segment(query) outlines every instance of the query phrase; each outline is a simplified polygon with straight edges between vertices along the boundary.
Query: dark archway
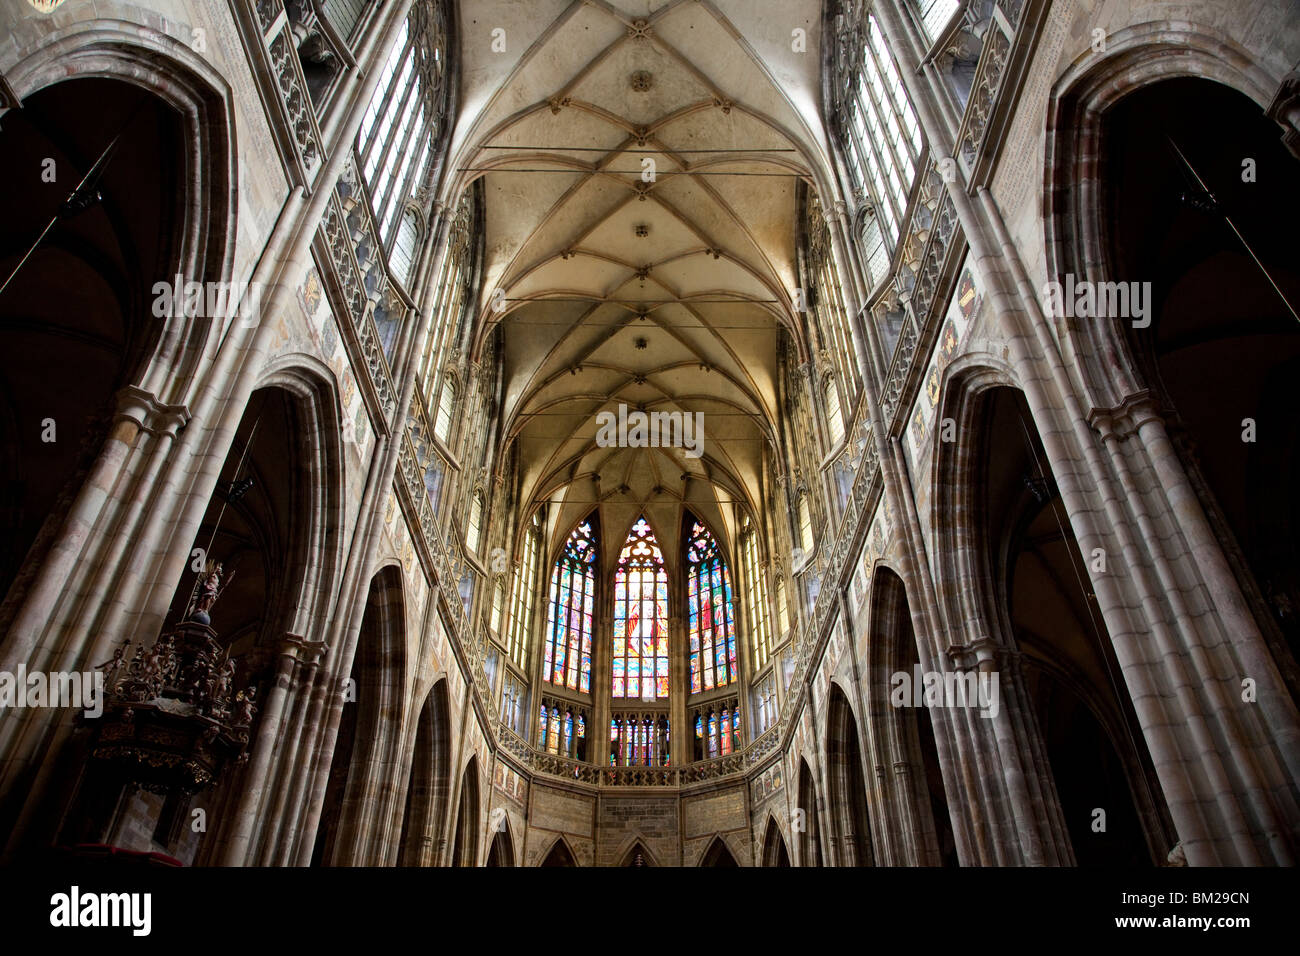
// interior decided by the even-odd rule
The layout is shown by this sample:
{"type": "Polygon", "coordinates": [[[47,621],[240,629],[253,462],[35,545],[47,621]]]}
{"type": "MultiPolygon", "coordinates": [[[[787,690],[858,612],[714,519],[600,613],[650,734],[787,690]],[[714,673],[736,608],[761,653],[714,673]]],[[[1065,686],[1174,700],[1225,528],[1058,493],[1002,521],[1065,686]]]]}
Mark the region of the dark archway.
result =
{"type": "MultiPolygon", "coordinates": [[[[209,615],[216,639],[236,666],[231,686],[240,690],[253,686],[255,701],[265,701],[270,693],[277,650],[285,634],[293,632],[307,578],[307,565],[324,563],[310,551],[313,537],[322,542],[329,533],[314,535],[313,490],[305,438],[314,420],[310,397],[273,385],[255,391],[248,402],[194,540],[184,576],[165,617],[164,634],[180,623],[191,608],[195,585],[209,566],[222,565],[221,591],[209,615]]],[[[187,863],[208,864],[219,849],[220,840],[194,833],[183,825],[190,812],[201,809],[210,820],[233,821],[245,781],[241,770],[233,767],[215,785],[192,796],[172,791],[160,802],[92,761],[67,813],[60,839],[65,842],[105,842],[125,849],[162,851],[187,863]]],[[[259,706],[249,737],[255,740],[263,715],[259,706]]]]}
{"type": "Polygon", "coordinates": [[[1034,423],[1020,391],[1000,386],[983,392],[977,416],[981,463],[975,486],[980,490],[980,535],[988,552],[986,569],[994,588],[993,617],[1003,623],[1013,648],[1019,652],[1023,674],[1077,864],[1144,865],[1156,861],[1167,838],[1161,818],[1163,800],[1150,758],[1085,567],[1034,423]],[[1097,809],[1105,810],[1106,830],[1095,829],[1097,809]]]}
{"type": "MultiPolygon", "coordinates": [[[[430,865],[438,859],[439,839],[450,790],[450,719],[446,679],[439,681],[429,692],[419,715],[408,783],[402,830],[399,844],[400,866],[430,865]]],[[[511,863],[497,865],[513,865],[513,849],[511,845],[511,863]]]]}
{"type": "Polygon", "coordinates": [[[6,113],[0,132],[0,171],[12,186],[6,197],[4,238],[0,240],[0,285],[14,275],[0,295],[0,559],[0,627],[6,626],[27,580],[34,574],[110,432],[118,390],[137,382],[165,324],[152,316],[153,286],[178,269],[186,189],[174,157],[184,155],[181,115],[150,92],[127,82],[102,78],[69,79],[40,90],[6,113]],[[94,190],[103,198],[76,210],[63,204],[116,137],[116,145],[94,190]],[[22,263],[53,218],[53,225],[22,263]]]}
{"type": "Polygon", "coordinates": [[[1252,100],[1219,82],[1187,77],[1156,82],[1127,95],[1107,113],[1100,138],[1106,270],[1118,278],[1150,281],[1153,301],[1147,327],[1120,322],[1142,382],[1157,393],[1175,448],[1294,696],[1300,693],[1300,502],[1300,394],[1300,265],[1292,226],[1300,217],[1300,162],[1283,146],[1277,125],[1252,100]],[[1197,176],[1214,196],[1203,194],[1197,176]]]}
{"type": "Polygon", "coordinates": [[[576,867],[577,863],[567,844],[563,839],[559,837],[539,866],[546,867],[576,867]]]}
{"type": "Polygon", "coordinates": [[[496,832],[490,845],[486,866],[491,867],[512,867],[516,866],[513,842],[510,835],[508,821],[503,821],[503,827],[496,832]]]}
{"type": "Polygon", "coordinates": [[[451,865],[458,867],[470,867],[477,866],[477,858],[480,824],[479,771],[476,757],[471,759],[465,770],[463,777],[457,815],[451,865]]]}
{"type": "Polygon", "coordinates": [[[799,859],[799,866],[823,866],[818,809],[818,799],[814,779],[806,760],[801,760],[800,765],[798,789],[798,802],[796,808],[796,821],[802,826],[795,829],[798,833],[799,859]]]}
{"type": "Polygon", "coordinates": [[[368,808],[374,813],[378,781],[370,779],[374,768],[384,766],[383,753],[395,747],[404,681],[404,659],[405,647],[401,568],[391,566],[381,569],[371,580],[356,651],[347,685],[313,855],[313,865],[355,865],[372,863],[368,850],[359,843],[365,838],[364,818],[368,808]]]}
{"type": "Polygon", "coordinates": [[[828,705],[827,768],[829,783],[828,813],[837,839],[837,861],[840,866],[873,866],[871,826],[857,724],[848,701],[839,685],[831,684],[828,705]]]}
{"type": "Polygon", "coordinates": [[[738,863],[723,839],[719,835],[712,842],[700,861],[700,867],[739,867],[738,863]]]}
{"type": "Polygon", "coordinates": [[[774,818],[770,818],[764,840],[762,854],[762,867],[790,867],[791,863],[786,843],[774,818]]]}
{"type": "Polygon", "coordinates": [[[647,867],[655,865],[653,857],[640,841],[636,841],[624,856],[621,866],[626,867],[647,867]]]}
{"type": "MultiPolygon", "coordinates": [[[[914,835],[916,861],[922,865],[958,866],[958,858],[955,839],[930,708],[926,707],[891,707],[883,693],[874,714],[884,723],[883,736],[895,751],[894,761],[905,763],[908,771],[905,779],[910,786],[900,797],[911,802],[910,818],[917,821],[920,832],[914,835]]],[[[902,672],[911,678],[920,659],[906,591],[901,579],[891,568],[880,566],[874,572],[870,623],[873,651],[879,663],[872,685],[877,688],[890,688],[893,674],[902,672]]]]}

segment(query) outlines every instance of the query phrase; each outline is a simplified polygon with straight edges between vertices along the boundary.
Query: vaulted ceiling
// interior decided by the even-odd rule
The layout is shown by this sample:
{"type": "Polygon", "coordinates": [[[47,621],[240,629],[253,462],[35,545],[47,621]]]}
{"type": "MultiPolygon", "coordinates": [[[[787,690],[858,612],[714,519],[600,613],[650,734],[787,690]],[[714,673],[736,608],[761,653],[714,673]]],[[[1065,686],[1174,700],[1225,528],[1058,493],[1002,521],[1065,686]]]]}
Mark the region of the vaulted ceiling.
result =
{"type": "Polygon", "coordinates": [[[480,346],[499,322],[503,327],[503,448],[517,442],[524,502],[553,501],[554,531],[560,536],[599,501],[610,550],[644,510],[667,548],[674,547],[682,507],[687,505],[723,532],[732,500],[758,501],[766,444],[777,420],[777,329],[791,321],[796,264],[798,182],[817,182],[826,165],[820,110],[820,1],[800,0],[772,4],[743,0],[462,0],[461,11],[462,81],[460,119],[452,145],[461,184],[484,179],[486,264],[475,342],[480,346]],[[681,448],[598,447],[596,415],[622,404],[630,410],[703,413],[703,454],[692,458],[681,448]]]}

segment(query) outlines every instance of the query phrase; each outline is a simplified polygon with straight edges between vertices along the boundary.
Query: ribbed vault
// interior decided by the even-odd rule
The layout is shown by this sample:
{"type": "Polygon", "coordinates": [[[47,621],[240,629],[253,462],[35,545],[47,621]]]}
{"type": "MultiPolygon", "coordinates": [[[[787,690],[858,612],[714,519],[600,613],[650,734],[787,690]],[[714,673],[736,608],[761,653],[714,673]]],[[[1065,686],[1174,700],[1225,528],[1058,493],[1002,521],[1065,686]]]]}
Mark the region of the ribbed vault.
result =
{"type": "Polygon", "coordinates": [[[796,271],[796,187],[800,178],[813,182],[825,164],[818,118],[820,2],[804,0],[773,7],[750,2],[542,1],[528,4],[462,3],[465,111],[454,147],[460,185],[484,179],[487,257],[474,348],[479,356],[499,325],[504,375],[501,447],[518,449],[523,504],[553,500],[554,531],[560,535],[599,501],[607,514],[603,526],[617,538],[642,511],[671,539],[683,503],[721,529],[729,525],[731,500],[756,503],[765,454],[777,417],[778,328],[791,327],[795,348],[804,349],[792,316],[796,271]],[[698,458],[683,448],[602,447],[597,441],[597,415],[620,407],[648,412],[701,413],[704,435],[698,458]],[[508,33],[493,35],[498,22],[511,24],[508,33]]]}

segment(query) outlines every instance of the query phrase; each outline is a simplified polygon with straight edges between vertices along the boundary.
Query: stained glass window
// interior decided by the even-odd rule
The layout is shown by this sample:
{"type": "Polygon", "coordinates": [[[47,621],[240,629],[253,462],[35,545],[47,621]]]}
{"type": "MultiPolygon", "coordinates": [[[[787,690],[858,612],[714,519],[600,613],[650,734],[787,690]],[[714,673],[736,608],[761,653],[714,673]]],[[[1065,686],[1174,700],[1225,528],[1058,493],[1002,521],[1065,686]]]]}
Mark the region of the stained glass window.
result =
{"type": "Polygon", "coordinates": [[[590,522],[585,520],[571,534],[554,568],[551,585],[548,619],[545,636],[542,680],[585,693],[590,692],[591,660],[591,643],[593,627],[596,546],[590,522]]]}
{"type": "Polygon", "coordinates": [[[688,615],[690,687],[692,693],[724,686],[737,680],[737,663],[733,606],[730,576],[715,538],[702,522],[696,521],[692,526],[687,547],[688,615]]]}
{"type": "Polygon", "coordinates": [[[539,708],[538,748],[548,753],[581,760],[585,759],[586,718],[582,713],[560,701],[544,698],[539,708]]]}
{"type": "Polygon", "coordinates": [[[745,608],[751,643],[752,667],[757,670],[763,667],[770,655],[769,618],[764,571],[759,562],[758,537],[757,531],[747,519],[741,535],[741,558],[743,567],[745,596],[745,608]]]}
{"type": "Polygon", "coordinates": [[[731,754],[741,749],[739,707],[735,701],[730,701],[720,708],[710,707],[706,710],[696,712],[694,724],[695,736],[693,751],[695,760],[711,759],[731,754]]]}
{"type": "Polygon", "coordinates": [[[611,717],[609,762],[611,766],[669,766],[669,737],[667,716],[660,714],[615,714],[611,717]]]}
{"type": "Polygon", "coordinates": [[[611,696],[617,698],[666,699],[669,693],[668,648],[668,596],[667,577],[661,551],[654,533],[645,518],[641,517],[633,526],[620,556],[615,576],[611,696]]]}

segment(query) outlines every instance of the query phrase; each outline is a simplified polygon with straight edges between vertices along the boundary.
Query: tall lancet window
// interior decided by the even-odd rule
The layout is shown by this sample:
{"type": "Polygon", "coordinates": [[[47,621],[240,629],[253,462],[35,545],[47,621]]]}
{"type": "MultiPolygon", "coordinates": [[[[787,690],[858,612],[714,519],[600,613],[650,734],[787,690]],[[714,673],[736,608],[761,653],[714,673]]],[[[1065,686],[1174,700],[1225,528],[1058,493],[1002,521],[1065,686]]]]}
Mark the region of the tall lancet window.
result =
{"type": "Polygon", "coordinates": [[[588,693],[590,689],[596,547],[590,521],[583,521],[571,534],[554,568],[551,584],[549,609],[542,674],[543,680],[573,690],[588,693]]]}
{"type": "Polygon", "coordinates": [[[731,581],[728,570],[715,538],[702,522],[694,521],[685,553],[687,561],[690,681],[692,693],[724,686],[737,680],[737,663],[731,581]]]}
{"type": "Polygon", "coordinates": [[[615,698],[666,699],[669,695],[668,647],[668,595],[667,576],[661,551],[654,533],[645,518],[641,517],[633,526],[619,558],[615,581],[611,696],[615,698]]]}

